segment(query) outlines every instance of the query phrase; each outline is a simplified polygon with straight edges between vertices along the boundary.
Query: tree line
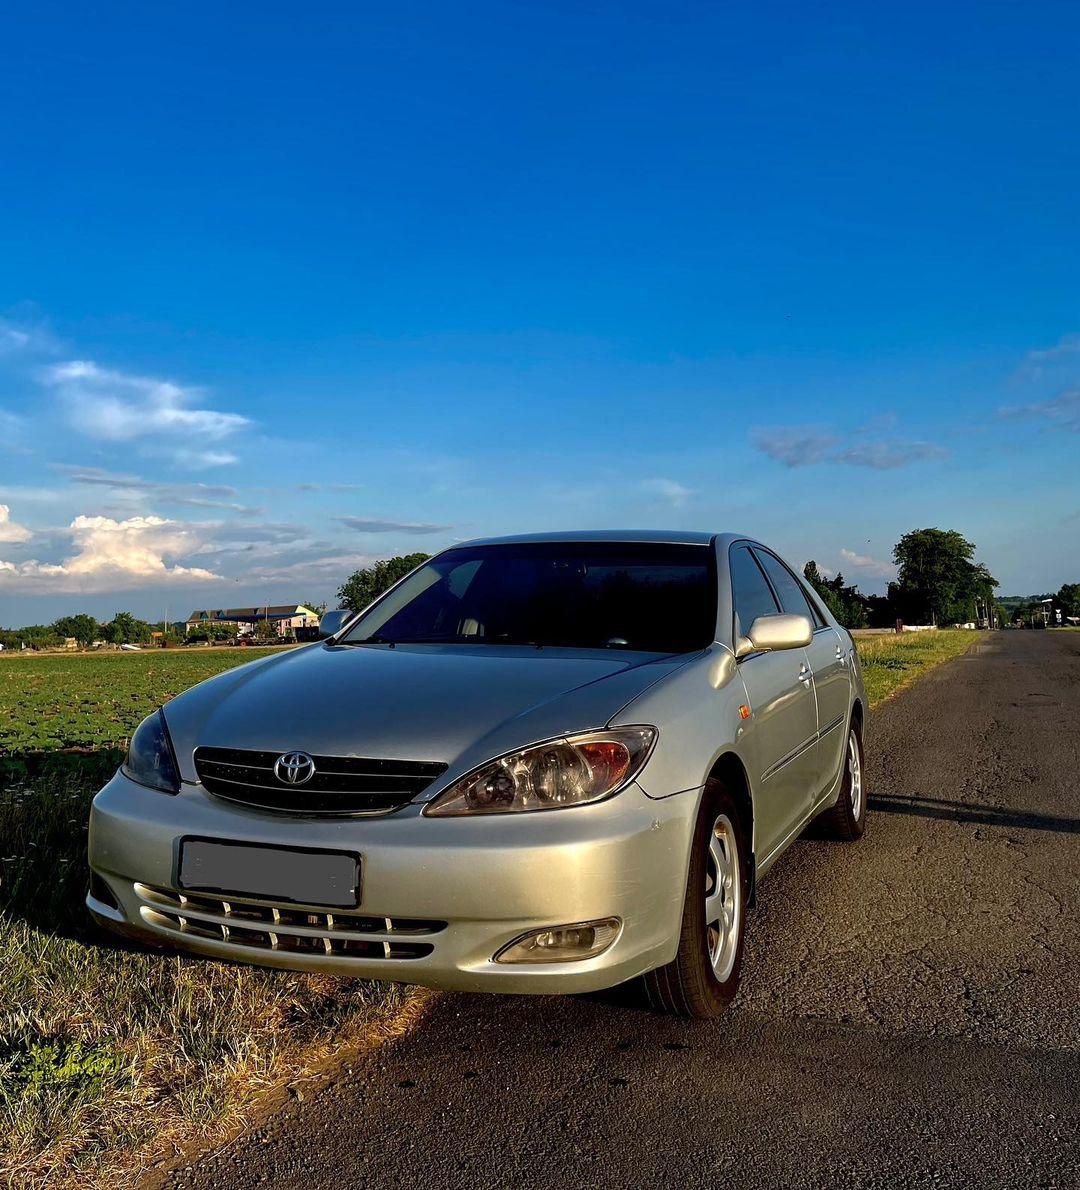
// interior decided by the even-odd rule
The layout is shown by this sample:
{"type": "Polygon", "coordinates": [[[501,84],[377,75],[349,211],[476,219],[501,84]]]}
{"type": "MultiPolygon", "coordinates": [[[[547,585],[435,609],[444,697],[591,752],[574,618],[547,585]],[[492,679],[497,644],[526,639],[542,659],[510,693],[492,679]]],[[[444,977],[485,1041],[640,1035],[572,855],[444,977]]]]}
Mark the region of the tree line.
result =
{"type": "Polygon", "coordinates": [[[148,643],[154,630],[150,624],[125,611],[117,611],[111,620],[104,622],[85,612],[61,617],[47,625],[30,625],[13,629],[0,628],[0,643],[7,649],[19,649],[23,647],[38,649],[63,647],[66,639],[74,639],[79,646],[87,647],[98,641],[115,645],[148,643]]]}
{"type": "Polygon", "coordinates": [[[976,547],[958,531],[924,527],[903,535],[892,551],[898,570],[897,579],[889,583],[886,595],[863,595],[856,585],[847,585],[842,574],[826,579],[813,559],[806,564],[803,574],[844,627],[891,627],[898,619],[909,624],[948,624],[1004,620],[993,596],[998,583],[984,564],[976,560],[976,547]]]}
{"type": "Polygon", "coordinates": [[[1000,602],[1009,620],[1022,622],[1026,624],[1040,623],[1045,621],[1044,610],[1052,622],[1058,622],[1056,613],[1060,609],[1062,621],[1080,619],[1080,583],[1063,583],[1057,592],[1048,592],[1028,597],[1013,596],[1001,598],[1000,602]]]}

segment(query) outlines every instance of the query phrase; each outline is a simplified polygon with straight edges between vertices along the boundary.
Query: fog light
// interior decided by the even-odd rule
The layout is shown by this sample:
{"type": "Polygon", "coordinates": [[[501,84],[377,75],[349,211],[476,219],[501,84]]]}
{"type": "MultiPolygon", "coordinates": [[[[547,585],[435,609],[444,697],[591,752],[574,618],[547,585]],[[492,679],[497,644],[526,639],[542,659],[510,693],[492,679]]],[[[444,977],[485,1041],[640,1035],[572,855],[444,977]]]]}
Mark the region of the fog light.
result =
{"type": "Polygon", "coordinates": [[[502,963],[540,963],[578,961],[597,956],[610,947],[617,937],[621,927],[619,918],[607,918],[589,922],[576,923],[532,931],[512,941],[495,955],[495,961],[502,963]]]}

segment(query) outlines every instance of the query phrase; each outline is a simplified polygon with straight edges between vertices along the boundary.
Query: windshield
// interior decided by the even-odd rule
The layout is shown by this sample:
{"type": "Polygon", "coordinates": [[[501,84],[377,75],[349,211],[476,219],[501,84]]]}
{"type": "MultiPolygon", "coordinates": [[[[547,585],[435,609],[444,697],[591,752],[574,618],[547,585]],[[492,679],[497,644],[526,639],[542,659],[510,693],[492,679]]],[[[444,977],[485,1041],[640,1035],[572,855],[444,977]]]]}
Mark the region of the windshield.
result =
{"type": "Polygon", "coordinates": [[[521,644],[586,648],[615,648],[670,653],[702,649],[714,639],[716,606],[713,552],[710,546],[648,543],[573,543],[532,543],[466,548],[449,551],[430,561],[372,607],[341,640],[345,644],[427,642],[473,644],[521,644]]]}

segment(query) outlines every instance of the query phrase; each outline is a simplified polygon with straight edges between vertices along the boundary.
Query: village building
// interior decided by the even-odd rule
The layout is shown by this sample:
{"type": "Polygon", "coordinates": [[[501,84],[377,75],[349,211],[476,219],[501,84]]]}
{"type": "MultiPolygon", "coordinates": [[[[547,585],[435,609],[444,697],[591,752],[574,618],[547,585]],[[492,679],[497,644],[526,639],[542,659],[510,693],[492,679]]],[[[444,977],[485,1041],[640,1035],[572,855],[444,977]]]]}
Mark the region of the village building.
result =
{"type": "Polygon", "coordinates": [[[309,629],[317,629],[320,617],[318,613],[305,605],[292,604],[218,609],[202,609],[193,611],[185,623],[185,636],[200,627],[212,624],[235,625],[238,637],[253,634],[258,623],[269,622],[281,637],[292,636],[309,629]]]}

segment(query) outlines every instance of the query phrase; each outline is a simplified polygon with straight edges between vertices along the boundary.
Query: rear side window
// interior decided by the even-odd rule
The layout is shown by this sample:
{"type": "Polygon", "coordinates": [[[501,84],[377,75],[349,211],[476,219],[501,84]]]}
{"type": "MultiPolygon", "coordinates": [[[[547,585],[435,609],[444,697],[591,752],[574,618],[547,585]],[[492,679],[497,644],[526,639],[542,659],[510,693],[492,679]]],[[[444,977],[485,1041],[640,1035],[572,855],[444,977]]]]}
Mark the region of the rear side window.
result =
{"type": "Polygon", "coordinates": [[[754,550],[755,554],[765,571],[780,601],[784,613],[807,616],[815,627],[822,627],[823,623],[820,616],[811,605],[802,588],[792,573],[776,557],[764,550],[754,550]]]}
{"type": "Polygon", "coordinates": [[[777,614],[779,610],[776,600],[762,571],[748,547],[739,545],[731,551],[730,559],[732,591],[735,614],[735,636],[745,636],[754,620],[760,616],[777,614]]]}

